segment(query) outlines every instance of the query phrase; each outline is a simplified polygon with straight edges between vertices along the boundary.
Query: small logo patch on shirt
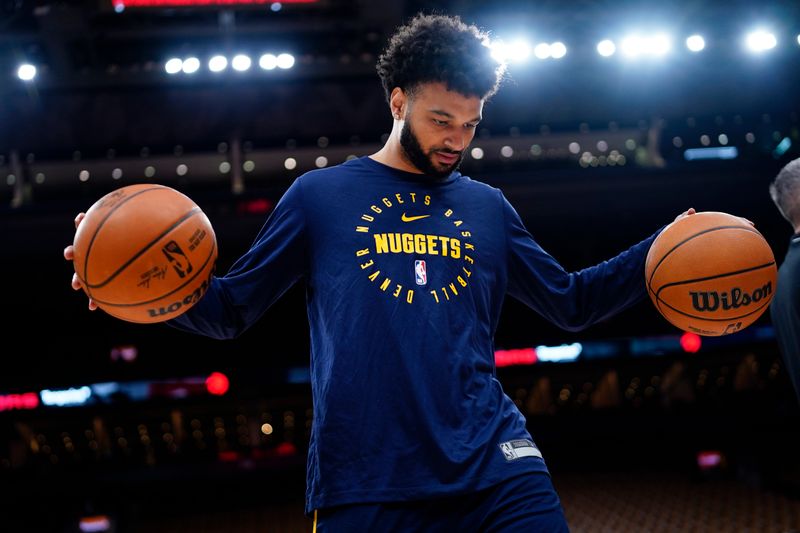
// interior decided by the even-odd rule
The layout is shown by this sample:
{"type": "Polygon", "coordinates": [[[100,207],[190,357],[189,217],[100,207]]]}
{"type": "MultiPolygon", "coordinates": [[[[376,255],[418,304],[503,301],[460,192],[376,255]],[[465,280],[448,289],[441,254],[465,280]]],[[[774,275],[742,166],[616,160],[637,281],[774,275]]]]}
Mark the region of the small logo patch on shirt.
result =
{"type": "Polygon", "coordinates": [[[525,457],[536,457],[541,458],[543,457],[540,451],[532,441],[525,439],[517,439],[499,444],[499,447],[504,456],[507,461],[511,461],[525,457]]]}
{"type": "Polygon", "coordinates": [[[429,215],[407,216],[404,212],[401,217],[402,222],[411,222],[429,217],[432,215],[429,215]]]}
{"type": "Polygon", "coordinates": [[[417,285],[427,285],[427,273],[426,262],[423,260],[415,260],[415,277],[417,285]]]}

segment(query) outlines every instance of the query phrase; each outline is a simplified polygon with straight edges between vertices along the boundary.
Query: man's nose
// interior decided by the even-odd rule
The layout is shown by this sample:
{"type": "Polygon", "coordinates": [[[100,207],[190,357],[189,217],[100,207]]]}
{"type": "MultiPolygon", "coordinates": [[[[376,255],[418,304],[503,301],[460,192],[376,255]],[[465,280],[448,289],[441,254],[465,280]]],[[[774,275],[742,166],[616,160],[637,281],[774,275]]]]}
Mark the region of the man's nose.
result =
{"type": "Polygon", "coordinates": [[[468,142],[466,134],[462,132],[463,133],[455,133],[447,138],[445,142],[445,146],[449,149],[453,151],[460,152],[464,150],[468,142]]]}

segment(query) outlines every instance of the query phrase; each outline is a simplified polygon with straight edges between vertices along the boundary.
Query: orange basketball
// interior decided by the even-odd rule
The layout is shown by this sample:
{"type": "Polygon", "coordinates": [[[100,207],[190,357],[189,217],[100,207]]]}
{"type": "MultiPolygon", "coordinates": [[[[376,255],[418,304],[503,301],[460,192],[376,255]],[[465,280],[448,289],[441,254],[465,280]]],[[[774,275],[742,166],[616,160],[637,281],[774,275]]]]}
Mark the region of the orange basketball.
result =
{"type": "Polygon", "coordinates": [[[217,256],[216,238],[208,218],[190,198],[172,188],[153,184],[140,184],[120,188],[101,198],[88,210],[75,235],[74,242],[74,267],[86,293],[106,312],[123,320],[140,323],[160,322],[177,317],[198,302],[207,289],[217,256]]]}
{"type": "Polygon", "coordinates": [[[685,217],[668,225],[653,243],[646,258],[645,273],[648,292],[658,311],[670,322],[682,330],[706,336],[719,336],[737,332],[751,325],[767,309],[776,289],[777,271],[774,255],[767,241],[753,226],[738,217],[723,212],[703,212],[685,217]]]}

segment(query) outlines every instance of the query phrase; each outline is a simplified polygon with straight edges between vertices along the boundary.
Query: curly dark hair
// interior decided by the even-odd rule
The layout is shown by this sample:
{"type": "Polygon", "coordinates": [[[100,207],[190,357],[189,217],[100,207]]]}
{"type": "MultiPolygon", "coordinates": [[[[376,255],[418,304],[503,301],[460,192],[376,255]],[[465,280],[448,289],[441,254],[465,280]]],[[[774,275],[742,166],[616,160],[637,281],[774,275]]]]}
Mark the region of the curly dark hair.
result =
{"type": "Polygon", "coordinates": [[[493,58],[488,45],[488,34],[473,25],[467,25],[457,16],[419,14],[394,33],[376,65],[388,102],[393,88],[399,87],[411,95],[420,84],[430,82],[442,82],[451,90],[467,96],[477,96],[485,100],[497,92],[505,71],[505,66],[493,58]]]}

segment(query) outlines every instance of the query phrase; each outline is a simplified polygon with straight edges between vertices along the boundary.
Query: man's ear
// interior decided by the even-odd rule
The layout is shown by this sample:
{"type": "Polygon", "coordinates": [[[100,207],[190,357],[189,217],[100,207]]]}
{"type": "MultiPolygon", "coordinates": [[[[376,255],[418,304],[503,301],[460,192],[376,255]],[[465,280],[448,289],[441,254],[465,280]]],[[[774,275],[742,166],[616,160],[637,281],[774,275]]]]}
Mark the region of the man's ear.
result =
{"type": "Polygon", "coordinates": [[[407,94],[399,87],[395,87],[392,91],[390,97],[390,110],[392,115],[395,120],[403,119],[407,110],[408,102],[407,94]]]}

